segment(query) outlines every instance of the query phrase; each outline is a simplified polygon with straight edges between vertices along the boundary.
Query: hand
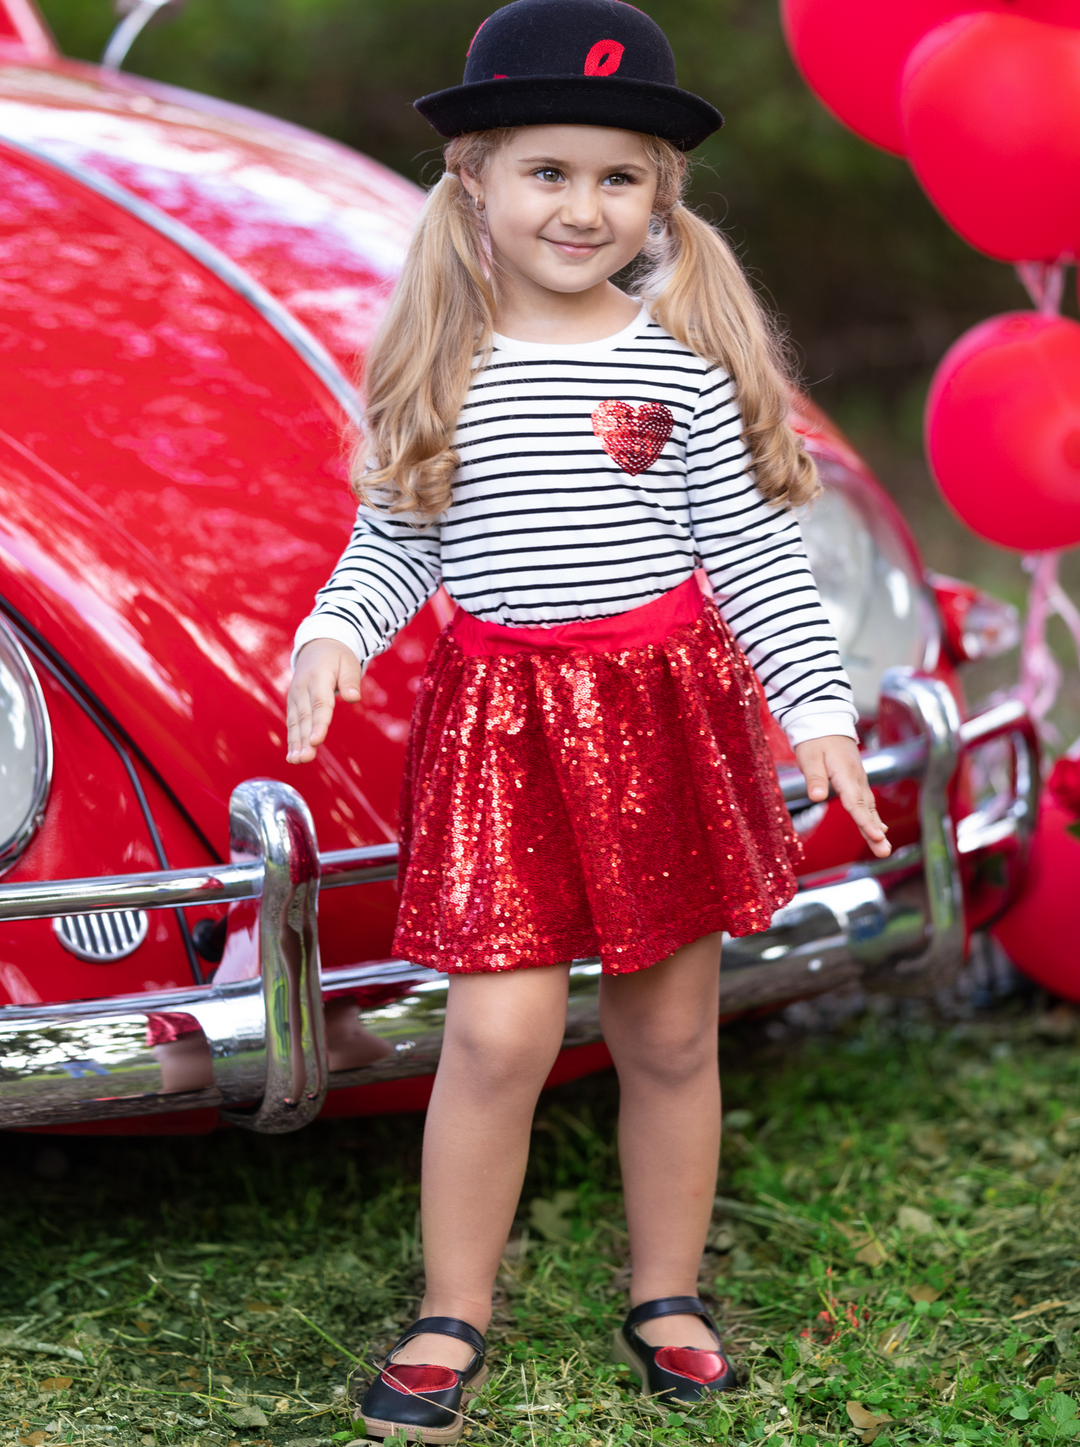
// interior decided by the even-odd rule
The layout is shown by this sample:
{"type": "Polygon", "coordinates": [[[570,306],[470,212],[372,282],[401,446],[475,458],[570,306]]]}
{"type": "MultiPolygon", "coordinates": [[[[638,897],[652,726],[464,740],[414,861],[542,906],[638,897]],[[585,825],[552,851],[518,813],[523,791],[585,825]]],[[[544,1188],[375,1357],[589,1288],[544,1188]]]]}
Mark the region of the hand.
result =
{"type": "Polygon", "coordinates": [[[891,854],[891,846],[886,837],[887,829],[878,815],[873,796],[855,740],[843,735],[830,735],[799,743],[794,749],[796,760],[807,784],[807,795],[813,803],[828,799],[830,784],[876,856],[883,859],[891,854]]]}
{"type": "Polygon", "coordinates": [[[351,650],[335,639],[315,639],[302,646],[287,698],[288,763],[298,764],[315,760],[318,745],[325,741],[334,709],[336,694],[350,702],[360,701],[361,665],[351,650]]]}

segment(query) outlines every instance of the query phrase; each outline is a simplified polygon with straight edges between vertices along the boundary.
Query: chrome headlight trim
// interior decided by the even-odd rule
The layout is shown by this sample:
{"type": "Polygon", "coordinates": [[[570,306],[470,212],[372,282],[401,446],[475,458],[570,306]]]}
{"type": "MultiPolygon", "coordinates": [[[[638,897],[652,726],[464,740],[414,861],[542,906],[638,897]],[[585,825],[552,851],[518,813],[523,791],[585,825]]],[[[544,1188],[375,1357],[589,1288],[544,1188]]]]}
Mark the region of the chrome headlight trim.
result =
{"type": "Polygon", "coordinates": [[[0,616],[0,671],[6,671],[22,696],[33,741],[32,758],[33,775],[28,799],[20,818],[6,838],[0,838],[0,875],[11,868],[25,850],[43,821],[51,785],[53,766],[53,743],[51,723],[45,698],[37,673],[17,636],[5,620],[0,616]]]}

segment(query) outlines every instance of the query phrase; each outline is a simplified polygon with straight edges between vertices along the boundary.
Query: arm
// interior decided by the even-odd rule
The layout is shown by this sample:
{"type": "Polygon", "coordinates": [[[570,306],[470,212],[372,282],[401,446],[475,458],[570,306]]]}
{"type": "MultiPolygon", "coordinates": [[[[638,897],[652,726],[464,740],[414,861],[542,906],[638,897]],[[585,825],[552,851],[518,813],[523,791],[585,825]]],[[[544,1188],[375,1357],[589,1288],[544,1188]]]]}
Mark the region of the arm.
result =
{"type": "Polygon", "coordinates": [[[827,798],[830,782],[876,855],[890,851],[859,756],[851,685],[842,666],[835,634],[822,605],[795,516],[790,509],[769,504],[757,490],[732,383],[721,371],[707,372],[687,442],[687,486],[692,534],[722,614],[758,675],[772,711],[789,738],[808,785],[808,795],[814,802],[827,798]]]}
{"type": "Polygon", "coordinates": [[[293,656],[294,674],[288,697],[288,762],[310,762],[327,735],[336,696],[359,702],[362,671],[371,658],[383,651],[437,589],[441,578],[438,523],[419,530],[403,515],[388,517],[361,506],[350,542],[326,585],[318,592],[315,609],[297,631],[293,656]]]}

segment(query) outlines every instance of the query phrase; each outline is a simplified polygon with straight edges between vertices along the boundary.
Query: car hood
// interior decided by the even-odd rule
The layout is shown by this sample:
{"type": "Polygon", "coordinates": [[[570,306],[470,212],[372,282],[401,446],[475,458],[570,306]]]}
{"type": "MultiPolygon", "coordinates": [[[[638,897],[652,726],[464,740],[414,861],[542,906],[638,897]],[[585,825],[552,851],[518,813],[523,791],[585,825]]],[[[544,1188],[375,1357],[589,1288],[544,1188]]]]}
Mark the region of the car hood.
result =
{"type": "Polygon", "coordinates": [[[344,146],[293,125],[204,96],[76,62],[56,59],[41,64],[0,64],[0,136],[29,143],[107,176],[187,225],[234,260],[288,308],[349,371],[366,348],[400,268],[424,193],[412,183],[344,146]]]}
{"type": "MultiPolygon", "coordinates": [[[[0,429],[4,462],[2,542],[9,602],[68,661],[188,807],[197,825],[224,853],[227,796],[242,777],[284,773],[282,717],[291,635],[347,539],[354,511],[341,462],[343,418],[329,393],[300,356],[249,302],[171,240],[49,164],[0,145],[0,429]]],[[[311,805],[325,846],[390,838],[413,679],[436,625],[422,619],[366,682],[369,708],[297,781],[311,805]]]]}

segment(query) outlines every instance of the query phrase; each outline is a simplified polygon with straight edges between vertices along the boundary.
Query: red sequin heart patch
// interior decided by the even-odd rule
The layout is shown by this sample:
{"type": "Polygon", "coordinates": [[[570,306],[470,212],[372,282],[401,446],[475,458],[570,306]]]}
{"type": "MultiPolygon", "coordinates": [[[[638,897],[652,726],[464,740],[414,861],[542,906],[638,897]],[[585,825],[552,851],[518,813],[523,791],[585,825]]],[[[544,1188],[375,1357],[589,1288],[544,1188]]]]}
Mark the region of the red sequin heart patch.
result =
{"type": "Polygon", "coordinates": [[[623,471],[634,476],[646,470],[659,456],[673,429],[674,419],[669,409],[661,404],[647,403],[637,407],[617,400],[607,400],[600,403],[592,413],[593,433],[601,439],[604,449],[623,471]]]}

